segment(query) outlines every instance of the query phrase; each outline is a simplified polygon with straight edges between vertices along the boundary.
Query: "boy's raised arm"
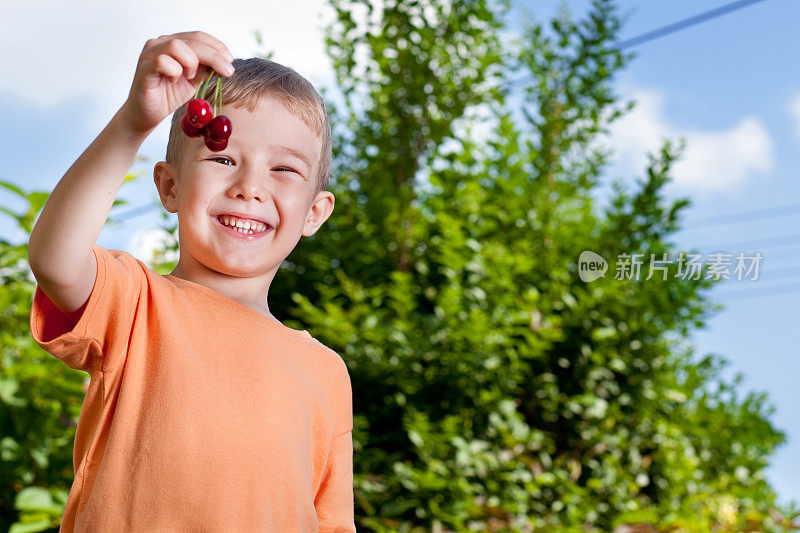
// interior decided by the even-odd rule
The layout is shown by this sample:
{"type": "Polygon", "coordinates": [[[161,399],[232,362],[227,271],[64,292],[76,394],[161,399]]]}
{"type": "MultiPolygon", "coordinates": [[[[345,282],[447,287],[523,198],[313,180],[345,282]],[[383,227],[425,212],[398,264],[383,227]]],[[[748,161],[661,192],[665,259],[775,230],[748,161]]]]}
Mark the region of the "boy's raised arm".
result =
{"type": "Polygon", "coordinates": [[[148,40],[141,53],[128,98],[106,127],[69,169],[56,186],[48,199],[30,236],[28,254],[30,267],[43,291],[63,312],[70,313],[81,308],[88,298],[95,281],[96,267],[92,249],[105,223],[118,191],[143,141],[156,126],[191,97],[208,70],[205,64],[230,77],[233,57],[222,42],[203,32],[184,32],[148,40]]]}
{"type": "Polygon", "coordinates": [[[92,289],[96,267],[92,258],[92,249],[107,218],[116,195],[147,133],[139,134],[132,130],[122,117],[126,110],[124,104],[106,127],[69,169],[50,195],[30,236],[28,254],[30,267],[45,292],[62,311],[72,311],[82,306],[92,289]]]}

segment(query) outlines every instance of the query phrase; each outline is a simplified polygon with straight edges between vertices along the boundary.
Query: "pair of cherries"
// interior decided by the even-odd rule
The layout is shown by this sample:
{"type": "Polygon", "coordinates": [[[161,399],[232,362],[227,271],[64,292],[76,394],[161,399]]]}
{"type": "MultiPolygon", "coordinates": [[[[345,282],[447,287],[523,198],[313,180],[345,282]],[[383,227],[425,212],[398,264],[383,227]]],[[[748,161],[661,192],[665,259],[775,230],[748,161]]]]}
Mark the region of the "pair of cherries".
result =
{"type": "MultiPolygon", "coordinates": [[[[181,126],[185,134],[190,137],[196,137],[203,136],[206,146],[212,151],[220,151],[226,149],[232,130],[232,124],[229,118],[224,115],[215,114],[210,103],[204,99],[197,98],[201,85],[204,87],[201,93],[205,94],[205,86],[214,74],[213,68],[208,79],[197,87],[194,98],[188,104],[184,115],[181,121],[181,126]]],[[[220,112],[219,97],[221,78],[218,76],[216,92],[215,103],[220,112]]]]}

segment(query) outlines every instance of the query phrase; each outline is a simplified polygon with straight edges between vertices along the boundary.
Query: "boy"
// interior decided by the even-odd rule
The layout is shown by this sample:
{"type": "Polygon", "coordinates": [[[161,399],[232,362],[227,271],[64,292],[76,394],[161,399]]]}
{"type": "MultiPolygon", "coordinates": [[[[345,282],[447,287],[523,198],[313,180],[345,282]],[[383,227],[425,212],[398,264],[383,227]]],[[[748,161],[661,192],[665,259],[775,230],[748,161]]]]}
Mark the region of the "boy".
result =
{"type": "MultiPolygon", "coordinates": [[[[76,432],[74,454],[75,475],[60,531],[250,531],[267,532],[354,531],[352,452],[352,402],[349,372],[339,355],[303,332],[283,326],[269,311],[266,294],[275,273],[301,237],[313,235],[333,211],[334,196],[327,191],[331,154],[330,128],[323,101],[310,83],[291,69],[263,59],[234,60],[224,43],[203,32],[186,32],[148,40],[141,53],[128,99],[101,133],[60,180],[43,209],[29,240],[29,263],[38,283],[31,311],[31,331],[37,344],[72,368],[87,371],[91,377],[76,432]],[[166,160],[155,165],[154,177],[164,208],[179,215],[180,260],[171,275],[158,275],[126,252],[101,248],[96,241],[127,171],[144,139],[164,118],[174,112],[166,160]],[[209,67],[222,74],[222,111],[233,123],[227,148],[212,153],[200,138],[189,138],[179,127],[186,106],[209,67]]],[[[216,82],[201,96],[213,102],[216,82]]]]}

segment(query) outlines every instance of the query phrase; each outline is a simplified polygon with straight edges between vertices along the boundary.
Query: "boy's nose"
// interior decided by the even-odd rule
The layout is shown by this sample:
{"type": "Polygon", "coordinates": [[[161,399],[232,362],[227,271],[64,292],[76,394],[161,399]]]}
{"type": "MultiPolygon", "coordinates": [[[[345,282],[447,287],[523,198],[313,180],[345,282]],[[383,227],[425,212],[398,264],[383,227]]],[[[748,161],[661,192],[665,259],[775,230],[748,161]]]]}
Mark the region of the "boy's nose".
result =
{"type": "Polygon", "coordinates": [[[266,201],[268,194],[263,176],[256,176],[251,173],[243,173],[231,186],[235,196],[246,200],[255,199],[260,202],[266,201]]]}

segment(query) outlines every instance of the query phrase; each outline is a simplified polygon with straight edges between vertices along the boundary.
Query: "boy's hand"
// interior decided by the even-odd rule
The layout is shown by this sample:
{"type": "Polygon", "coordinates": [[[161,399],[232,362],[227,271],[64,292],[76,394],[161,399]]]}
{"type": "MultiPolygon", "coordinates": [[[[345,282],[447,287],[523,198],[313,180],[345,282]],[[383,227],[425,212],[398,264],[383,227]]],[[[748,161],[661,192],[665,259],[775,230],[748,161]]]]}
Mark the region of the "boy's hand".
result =
{"type": "Polygon", "coordinates": [[[233,74],[232,64],[233,56],[228,49],[221,41],[202,31],[193,31],[161,36],[146,42],[140,56],[128,98],[124,104],[122,118],[128,128],[137,135],[146,135],[172,113],[191,98],[210,67],[218,73],[227,77],[233,74]]]}

